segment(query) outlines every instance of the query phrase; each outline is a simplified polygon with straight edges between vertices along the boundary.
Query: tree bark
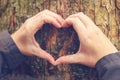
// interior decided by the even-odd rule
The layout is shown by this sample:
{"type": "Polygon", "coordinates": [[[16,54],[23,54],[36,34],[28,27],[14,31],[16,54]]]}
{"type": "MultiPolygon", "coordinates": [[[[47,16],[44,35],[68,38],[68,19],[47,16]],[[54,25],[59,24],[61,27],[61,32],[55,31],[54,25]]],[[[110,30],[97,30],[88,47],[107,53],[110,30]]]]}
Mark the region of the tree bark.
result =
{"type": "MultiPolygon", "coordinates": [[[[120,49],[120,0],[0,0],[0,31],[7,30],[11,33],[12,33],[18,29],[26,19],[45,9],[46,9],[50,10],[59,14],[63,17],[66,18],[70,15],[79,12],[83,12],[91,18],[95,23],[106,35],[118,49],[119,51],[120,49]]],[[[97,79],[97,75],[96,70],[82,65],[75,64],[69,65],[65,65],[53,66],[48,62],[42,59],[36,58],[38,57],[29,57],[29,60],[27,61],[13,72],[2,79],[3,80],[9,79],[12,80],[39,80],[99,80],[97,79]]],[[[35,34],[36,39],[42,48],[53,55],[55,59],[63,55],[72,54],[73,54],[78,51],[79,45],[79,41],[76,33],[73,29],[72,27],[64,29],[57,29],[53,27],[53,26],[49,24],[45,24],[43,28],[35,34]]]]}

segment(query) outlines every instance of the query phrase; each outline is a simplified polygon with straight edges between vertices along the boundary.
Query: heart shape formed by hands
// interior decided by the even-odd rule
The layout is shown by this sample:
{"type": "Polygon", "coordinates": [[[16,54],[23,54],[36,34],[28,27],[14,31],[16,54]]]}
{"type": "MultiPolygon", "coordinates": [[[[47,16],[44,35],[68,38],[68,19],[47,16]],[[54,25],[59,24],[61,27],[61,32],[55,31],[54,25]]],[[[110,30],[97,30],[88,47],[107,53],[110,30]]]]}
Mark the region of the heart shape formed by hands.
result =
{"type": "MultiPolygon", "coordinates": [[[[49,29],[47,25],[46,29],[46,31],[43,30],[45,33],[42,34],[47,35],[48,35],[46,39],[45,38],[41,37],[40,39],[44,39],[42,40],[47,42],[40,42],[44,45],[43,48],[46,49],[47,49],[48,53],[45,51],[40,48],[39,47],[37,43],[37,45],[38,49],[32,50],[35,52],[33,53],[38,53],[36,52],[37,50],[40,52],[38,52],[39,54],[34,54],[37,56],[43,58],[47,60],[54,65],[57,65],[63,63],[76,63],[83,64],[89,66],[94,67],[96,63],[102,56],[97,57],[95,53],[95,55],[91,54],[94,53],[98,52],[98,51],[102,53],[103,48],[100,49],[102,50],[98,50],[96,47],[95,49],[96,45],[93,41],[99,43],[99,37],[100,37],[103,36],[104,36],[98,27],[96,27],[96,26],[91,19],[82,13],[79,13],[71,15],[67,18],[65,20],[61,17],[56,14],[51,12],[45,11],[46,16],[45,14],[44,17],[42,12],[42,19],[43,17],[42,22],[44,22],[40,25],[40,23],[38,23],[38,25],[43,26],[44,29],[45,27],[42,25],[46,23],[52,24],[57,28],[61,28],[61,27],[65,28],[66,27],[73,26],[74,29],[76,31],[72,31],[73,29],[69,29],[71,30],[69,32],[67,28],[66,31],[63,30],[63,32],[59,32],[61,31],[59,30],[54,29],[48,30],[47,29],[49,29]],[[69,52],[71,52],[76,53],[75,54],[64,56],[62,56],[68,53],[70,53],[66,50],[72,50],[69,52]],[[53,55],[58,55],[58,57],[54,57],[57,59],[55,62],[54,58],[49,53],[55,54],[53,55]],[[79,38],[74,37],[73,32],[76,32],[79,38]],[[61,41],[63,45],[63,46],[58,47],[60,46],[57,45],[61,45],[59,41],[61,41]],[[73,47],[72,43],[72,41],[75,41],[75,44],[73,47]],[[63,41],[62,40],[63,37],[65,37],[66,39],[67,40],[63,41]],[[59,35],[59,33],[64,35],[61,37],[60,38],[58,37],[62,35],[59,35]],[[68,35],[66,37],[64,32],[65,31],[68,35]],[[79,39],[81,43],[80,46],[79,48],[79,39]],[[65,47],[70,47],[68,46],[72,46],[70,49],[65,47]],[[100,34],[98,37],[98,33],[100,33],[100,34]],[[96,36],[95,38],[91,36],[96,36]],[[76,47],[78,48],[74,47],[74,46],[78,46],[76,47]],[[67,39],[67,37],[68,37],[70,38],[67,39]],[[49,33],[47,34],[46,32],[47,32],[49,33]],[[57,33],[58,35],[56,35],[57,33]],[[86,60],[87,59],[89,60],[86,60]]],[[[103,43],[105,38],[106,40],[106,44],[108,40],[107,40],[105,36],[104,38],[100,38],[103,39],[103,43]]],[[[36,19],[35,21],[39,20],[36,15],[35,19],[36,19]]],[[[35,32],[36,32],[40,29],[38,28],[37,28],[35,32]]],[[[104,45],[105,43],[102,45],[104,45]]],[[[102,47],[101,45],[100,47],[102,47]]],[[[34,28],[33,29],[34,31],[34,28]]]]}
{"type": "Polygon", "coordinates": [[[33,55],[47,60],[54,65],[57,65],[63,63],[77,63],[85,65],[92,67],[95,67],[96,62],[104,56],[109,54],[110,53],[119,51],[115,48],[115,47],[110,41],[102,32],[93,22],[89,17],[82,13],[79,13],[71,15],[67,18],[65,20],[60,16],[59,15],[47,10],[45,10],[41,12],[32,17],[25,21],[25,22],[18,31],[17,31],[11,36],[21,52],[26,55],[33,55]],[[40,34],[39,39],[36,41],[34,36],[36,32],[42,28],[43,25],[43,28],[44,29],[39,32],[40,34]],[[54,25],[55,28],[48,26],[45,27],[46,22],[47,23],[54,25]],[[74,53],[76,53],[75,54],[64,56],[62,56],[68,53],[69,54],[74,53]],[[68,27],[70,28],[66,29],[58,29],[58,31],[56,28],[65,28],[68,27]],[[73,26],[74,30],[72,29],[73,28],[68,26],[73,26]],[[54,54],[53,56],[49,54],[50,53],[54,54]],[[36,42],[38,41],[41,45],[40,45],[36,42]],[[54,57],[58,60],[54,61],[56,60],[52,57],[54,57]],[[80,43],[79,45],[79,41],[80,39],[80,43]],[[78,36],[78,37],[75,36],[79,35],[78,36]],[[97,42],[97,46],[96,44],[97,42]]]}
{"type": "Polygon", "coordinates": [[[74,14],[69,16],[64,22],[63,20],[62,27],[64,28],[69,26],[73,26],[74,30],[76,31],[73,31],[73,29],[63,29],[63,31],[58,30],[54,29],[56,30],[51,29],[50,32],[47,29],[46,32],[48,31],[48,35],[46,40],[44,39],[46,42],[46,47],[44,48],[47,48],[48,52],[53,53],[51,54],[60,55],[57,57],[59,57],[54,63],[53,61],[53,65],[57,65],[63,63],[67,64],[72,63],[77,63],[92,67],[95,67],[95,65],[99,59],[100,59],[104,56],[112,52],[116,52],[117,50],[114,46],[109,40],[102,32],[94,23],[90,18],[82,13],[77,13],[79,14],[74,14]],[[69,53],[69,49],[71,51],[70,55],[67,55],[66,55],[68,53],[69,53]],[[58,41],[61,41],[63,45],[64,46],[58,46],[62,44],[58,41]],[[62,40],[63,37],[66,37],[63,40],[63,42],[62,40]],[[76,34],[79,37],[75,37],[76,34]],[[71,54],[72,53],[76,53],[74,54],[71,55],[71,54]],[[59,35],[59,34],[63,34],[64,35],[59,35]],[[80,43],[79,45],[79,41],[80,39],[80,43]],[[67,47],[72,46],[69,48],[67,47]],[[108,45],[105,44],[108,43],[108,45]],[[75,35],[73,34],[75,33],[75,35]],[[48,37],[49,35],[49,39],[48,37]],[[96,44],[97,42],[97,46],[96,44]],[[67,38],[68,37],[70,38],[67,38]],[[65,39],[65,42],[64,40],[65,39]],[[78,47],[75,47],[76,46],[78,47]],[[104,48],[105,47],[107,48],[104,48]],[[102,53],[104,54],[101,54],[102,53]]]}

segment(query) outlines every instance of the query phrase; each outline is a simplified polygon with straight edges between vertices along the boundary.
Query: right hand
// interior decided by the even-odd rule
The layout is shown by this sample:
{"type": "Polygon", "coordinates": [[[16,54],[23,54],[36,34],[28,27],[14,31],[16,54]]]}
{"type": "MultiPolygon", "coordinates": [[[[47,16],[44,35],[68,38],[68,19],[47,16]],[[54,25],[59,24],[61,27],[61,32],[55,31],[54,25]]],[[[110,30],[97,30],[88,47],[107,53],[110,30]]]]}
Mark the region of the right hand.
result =
{"type": "Polygon", "coordinates": [[[95,67],[95,65],[99,59],[100,60],[103,57],[111,53],[117,52],[118,51],[115,47],[110,41],[97,26],[93,23],[91,19],[82,13],[77,13],[79,14],[74,14],[68,17],[65,21],[63,25],[63,27],[66,27],[72,25],[77,33],[80,41],[80,47],[77,53],[72,55],[63,56],[56,60],[56,65],[63,63],[68,64],[73,63],[77,63],[85,65],[91,67],[95,67]]]}

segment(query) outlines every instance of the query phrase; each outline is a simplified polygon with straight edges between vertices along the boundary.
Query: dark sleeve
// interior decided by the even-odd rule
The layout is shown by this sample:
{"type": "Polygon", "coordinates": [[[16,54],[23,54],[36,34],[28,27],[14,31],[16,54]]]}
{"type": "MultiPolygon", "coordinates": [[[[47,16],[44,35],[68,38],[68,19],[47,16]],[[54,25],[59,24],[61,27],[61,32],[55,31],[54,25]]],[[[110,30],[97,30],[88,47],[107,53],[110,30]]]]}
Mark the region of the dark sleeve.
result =
{"type": "Polygon", "coordinates": [[[100,80],[120,80],[120,52],[116,52],[115,54],[110,54],[104,57],[97,62],[96,67],[98,73],[99,79],[100,80]]]}
{"type": "Polygon", "coordinates": [[[4,76],[16,68],[20,65],[26,60],[26,56],[22,55],[17,47],[13,41],[10,35],[6,30],[4,33],[3,31],[0,35],[0,79],[3,75],[4,76]]]}

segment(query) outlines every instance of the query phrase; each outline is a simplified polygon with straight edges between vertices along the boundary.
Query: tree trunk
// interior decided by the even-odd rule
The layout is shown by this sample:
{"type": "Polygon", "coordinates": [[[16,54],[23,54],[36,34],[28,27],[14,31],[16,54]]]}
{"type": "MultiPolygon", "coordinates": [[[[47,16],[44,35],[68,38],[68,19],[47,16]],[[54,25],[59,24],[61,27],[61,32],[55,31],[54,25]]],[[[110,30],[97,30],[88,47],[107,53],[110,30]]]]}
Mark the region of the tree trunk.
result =
{"type": "MultiPolygon", "coordinates": [[[[0,31],[7,30],[12,33],[13,32],[17,30],[22,24],[28,18],[45,9],[48,9],[59,14],[63,17],[65,18],[72,14],[79,12],[83,12],[91,18],[96,24],[106,35],[119,50],[120,50],[120,0],[0,0],[0,31]]],[[[97,78],[97,74],[95,70],[85,66],[76,64],[69,65],[65,65],[53,66],[48,62],[42,59],[40,59],[36,57],[29,57],[29,60],[27,61],[13,72],[10,74],[1,79],[2,80],[29,80],[98,80],[97,78]]],[[[64,29],[57,29],[53,27],[53,26],[49,24],[45,24],[43,28],[35,34],[36,39],[42,48],[53,55],[55,59],[56,59],[62,55],[73,54],[78,51],[79,45],[79,41],[75,31],[74,31],[72,27],[64,29]]]]}

